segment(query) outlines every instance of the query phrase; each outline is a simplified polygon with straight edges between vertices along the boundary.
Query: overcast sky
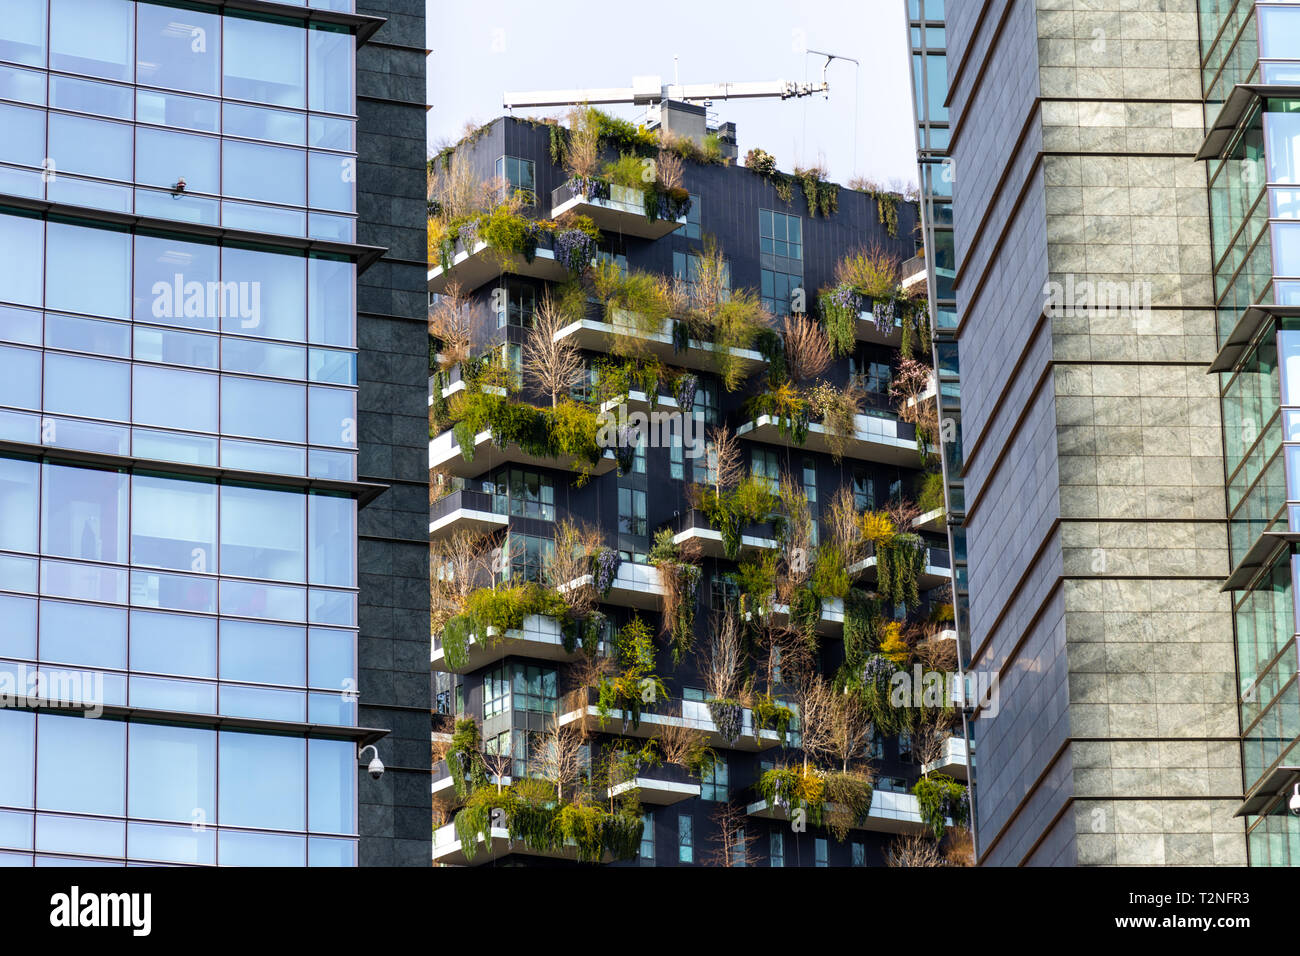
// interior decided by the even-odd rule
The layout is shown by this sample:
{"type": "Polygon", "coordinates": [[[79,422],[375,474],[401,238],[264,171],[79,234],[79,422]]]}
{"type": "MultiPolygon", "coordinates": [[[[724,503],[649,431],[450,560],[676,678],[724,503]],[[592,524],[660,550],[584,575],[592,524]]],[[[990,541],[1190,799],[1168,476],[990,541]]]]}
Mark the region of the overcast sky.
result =
{"type": "MultiPolygon", "coordinates": [[[[812,48],[859,60],[861,67],[835,60],[829,70],[830,95],[787,100],[714,101],[711,119],[736,123],[741,158],[756,145],[774,154],[782,170],[823,160],[832,180],[843,183],[858,173],[882,182],[917,178],[904,0],[657,0],[648,3],[635,0],[470,0],[429,0],[428,11],[430,147],[458,141],[467,122],[480,124],[503,114],[503,92],[629,86],[634,75],[658,75],[671,84],[677,55],[680,83],[820,80],[824,58],[797,51],[812,48]]],[[[631,121],[643,118],[643,107],[607,107],[631,121]]],[[[518,115],[563,115],[564,110],[518,110],[518,115]]]]}

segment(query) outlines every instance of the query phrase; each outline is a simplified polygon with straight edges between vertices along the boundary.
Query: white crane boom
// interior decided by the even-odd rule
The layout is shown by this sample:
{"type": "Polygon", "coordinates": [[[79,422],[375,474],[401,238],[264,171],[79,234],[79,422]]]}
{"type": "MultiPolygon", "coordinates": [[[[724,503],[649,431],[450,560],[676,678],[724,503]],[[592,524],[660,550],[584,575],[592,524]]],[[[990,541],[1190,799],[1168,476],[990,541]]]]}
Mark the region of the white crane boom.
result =
{"type": "Polygon", "coordinates": [[[702,84],[663,84],[658,76],[650,77],[633,77],[633,86],[625,87],[555,90],[528,92],[505,92],[503,105],[507,109],[619,104],[656,105],[669,100],[688,102],[754,98],[779,98],[783,100],[830,92],[828,83],[798,83],[781,80],[762,82],[702,84]]]}

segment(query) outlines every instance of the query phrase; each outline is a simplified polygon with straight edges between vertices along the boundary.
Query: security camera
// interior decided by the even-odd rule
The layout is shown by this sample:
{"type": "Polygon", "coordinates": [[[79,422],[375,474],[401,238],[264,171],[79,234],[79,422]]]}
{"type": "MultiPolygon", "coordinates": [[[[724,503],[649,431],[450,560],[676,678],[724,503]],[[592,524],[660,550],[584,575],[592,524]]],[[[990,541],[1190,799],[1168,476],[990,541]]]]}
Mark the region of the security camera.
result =
{"type": "Polygon", "coordinates": [[[1300,816],[1300,783],[1296,783],[1293,789],[1293,792],[1288,801],[1288,807],[1291,814],[1295,816],[1300,816]]]}
{"type": "Polygon", "coordinates": [[[378,756],[377,748],[373,745],[368,745],[362,749],[358,756],[358,760],[363,756],[366,750],[372,750],[376,753],[369,763],[367,769],[372,779],[377,780],[381,778],[385,770],[384,765],[378,756]]]}

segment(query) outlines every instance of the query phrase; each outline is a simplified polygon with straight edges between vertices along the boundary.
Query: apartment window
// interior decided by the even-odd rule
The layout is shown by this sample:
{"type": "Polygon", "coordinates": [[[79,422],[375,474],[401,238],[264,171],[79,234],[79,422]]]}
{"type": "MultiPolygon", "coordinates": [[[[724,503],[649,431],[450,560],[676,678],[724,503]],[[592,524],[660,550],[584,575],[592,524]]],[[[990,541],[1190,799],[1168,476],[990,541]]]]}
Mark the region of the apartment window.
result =
{"type": "Polygon", "coordinates": [[[851,844],[852,861],[851,865],[854,867],[866,867],[865,850],[865,844],[856,841],[851,844]]]}
{"type": "Polygon", "coordinates": [[[761,208],[759,216],[760,222],[760,254],[775,256],[802,261],[802,230],[800,217],[781,213],[761,208]]]}
{"type": "Polygon", "coordinates": [[[693,863],[694,859],[693,850],[694,831],[693,818],[682,812],[678,817],[678,840],[679,862],[686,863],[693,863]]]}
{"type": "Polygon", "coordinates": [[[501,347],[501,357],[503,366],[509,376],[510,381],[515,389],[520,389],[523,385],[522,356],[522,346],[517,343],[504,343],[501,347]]]}
{"type": "Polygon", "coordinates": [[[700,239],[702,234],[701,229],[701,200],[697,194],[690,193],[691,205],[687,215],[687,222],[681,234],[687,239],[700,239]]]}
{"type": "Polygon", "coordinates": [[[907,731],[901,731],[898,736],[898,753],[900,761],[913,761],[913,750],[911,734],[907,731]]]}
{"type": "MultiPolygon", "coordinates": [[[[692,285],[699,281],[700,272],[703,267],[703,257],[697,253],[673,252],[673,273],[675,278],[692,285]]],[[[722,271],[721,282],[724,301],[728,296],[731,285],[729,260],[723,258],[721,267],[722,271]]]]}
{"type": "Polygon", "coordinates": [[[507,665],[500,665],[487,673],[484,678],[483,691],[483,718],[486,719],[507,712],[510,708],[510,679],[507,665]]]}
{"type": "Polygon", "coordinates": [[[702,414],[705,425],[717,425],[719,416],[718,407],[718,390],[716,384],[710,381],[698,381],[692,414],[702,414]]]}
{"type": "Polygon", "coordinates": [[[596,256],[597,263],[601,265],[612,264],[618,269],[620,276],[626,278],[628,274],[628,261],[626,255],[615,253],[605,250],[598,250],[596,256]]]}
{"type": "MultiPolygon", "coordinates": [[[[787,315],[795,311],[795,291],[803,289],[803,278],[801,274],[784,272],[770,269],[761,269],[760,278],[760,292],[764,307],[774,315],[787,315]]],[[[806,311],[806,305],[797,311],[806,311]]]]}
{"type": "Polygon", "coordinates": [[[879,760],[884,758],[884,740],[882,735],[877,731],[873,731],[871,738],[867,746],[867,756],[871,759],[875,759],[879,760]]]}
{"type": "Polygon", "coordinates": [[[717,574],[711,580],[711,610],[716,613],[724,613],[727,608],[735,606],[740,594],[739,587],[733,579],[717,574]]]}
{"type": "Polygon", "coordinates": [[[517,196],[527,205],[534,205],[536,201],[535,174],[535,165],[533,161],[509,156],[498,157],[496,171],[498,177],[504,182],[506,197],[517,196]]]}
{"type": "Polygon", "coordinates": [[[514,280],[505,280],[502,287],[494,292],[498,328],[509,326],[525,328],[532,328],[536,309],[536,290],[533,286],[514,280]]]}
{"type": "Polygon", "coordinates": [[[738,867],[744,867],[748,866],[747,855],[747,849],[744,825],[736,828],[729,836],[731,843],[731,855],[732,865],[738,867]]]}
{"type": "Polygon", "coordinates": [[[852,485],[855,511],[860,512],[875,509],[875,499],[873,479],[866,474],[862,469],[857,468],[853,469],[852,485]]]}
{"type": "Polygon", "coordinates": [[[488,755],[509,757],[512,753],[511,740],[511,733],[508,729],[494,736],[485,738],[483,742],[483,752],[488,755]]]}
{"type": "Polygon", "coordinates": [[[727,761],[725,757],[720,756],[711,769],[701,774],[701,800],[724,802],[729,799],[728,775],[727,761]]]}
{"type": "Polygon", "coordinates": [[[571,399],[577,402],[590,402],[594,400],[598,379],[598,372],[588,364],[584,364],[575,382],[571,385],[569,394],[571,399]]]}
{"type": "Polygon", "coordinates": [[[780,486],[779,459],[776,450],[760,448],[753,448],[751,462],[751,474],[754,478],[761,479],[772,494],[778,494],[780,486]]]}
{"type": "Polygon", "coordinates": [[[619,488],[619,533],[624,534],[642,536],[647,535],[646,524],[646,492],[637,489],[619,488]]]}
{"type": "Polygon", "coordinates": [[[784,867],[784,833],[780,831],[772,831],[769,835],[769,866],[774,867],[784,867]]]}
{"type": "Polygon", "coordinates": [[[536,472],[517,469],[506,469],[496,474],[491,483],[493,494],[493,513],[553,521],[555,516],[554,482],[550,476],[536,472]]]}
{"type": "Polygon", "coordinates": [[[557,673],[555,669],[533,665],[515,664],[513,678],[514,710],[550,714],[556,712],[558,699],[557,684],[557,673]]]}
{"type": "Polygon", "coordinates": [[[891,370],[889,364],[870,360],[858,354],[850,357],[850,377],[875,397],[887,396],[891,379],[891,370]]]}
{"type": "Polygon", "coordinates": [[[675,435],[671,442],[669,459],[670,469],[670,479],[679,481],[684,480],[684,463],[685,459],[684,448],[680,438],[675,435]]]}
{"type": "Polygon", "coordinates": [[[640,848],[640,860],[642,865],[653,866],[655,861],[654,818],[654,811],[645,811],[642,815],[643,829],[640,848]]]}
{"type": "Polygon", "coordinates": [[[828,859],[827,852],[828,848],[826,839],[822,838],[815,838],[815,867],[828,867],[828,859]]]}
{"type": "Polygon", "coordinates": [[[809,503],[810,513],[810,545],[816,548],[819,544],[819,513],[817,493],[816,465],[814,459],[804,458],[802,462],[802,477],[803,489],[809,503]]]}
{"type": "Polygon", "coordinates": [[[509,557],[502,570],[502,580],[518,582],[524,581],[541,582],[545,563],[553,552],[554,544],[553,539],[532,535],[512,533],[508,536],[505,546],[505,552],[509,557]]]}
{"type": "Polygon", "coordinates": [[[434,688],[434,712],[441,714],[451,714],[457,712],[452,709],[455,703],[453,694],[455,680],[452,674],[434,671],[432,676],[434,688]]]}

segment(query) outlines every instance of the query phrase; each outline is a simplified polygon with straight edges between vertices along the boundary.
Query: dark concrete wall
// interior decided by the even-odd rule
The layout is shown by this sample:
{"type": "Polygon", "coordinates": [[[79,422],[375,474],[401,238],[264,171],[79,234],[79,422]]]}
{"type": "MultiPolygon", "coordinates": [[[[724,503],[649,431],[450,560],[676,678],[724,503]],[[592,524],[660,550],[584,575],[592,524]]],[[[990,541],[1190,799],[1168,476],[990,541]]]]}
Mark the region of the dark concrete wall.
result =
{"type": "Polygon", "coordinates": [[[359,514],[360,615],[359,666],[360,723],[391,731],[377,746],[388,772],[377,782],[360,770],[360,863],[369,866],[429,866],[431,858],[430,784],[427,411],[425,32],[423,0],[376,0],[358,5],[358,13],[388,18],[387,22],[357,54],[360,243],[384,247],[388,252],[358,279],[360,479],[391,486],[359,514]]]}

